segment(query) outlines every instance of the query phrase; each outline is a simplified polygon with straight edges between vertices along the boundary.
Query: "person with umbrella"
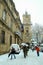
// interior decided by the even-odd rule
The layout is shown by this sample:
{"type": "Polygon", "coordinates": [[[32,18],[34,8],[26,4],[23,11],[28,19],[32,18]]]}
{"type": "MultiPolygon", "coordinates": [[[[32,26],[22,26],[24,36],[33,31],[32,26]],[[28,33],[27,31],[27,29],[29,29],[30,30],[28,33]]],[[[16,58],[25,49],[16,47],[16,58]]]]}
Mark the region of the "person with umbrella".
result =
{"type": "Polygon", "coordinates": [[[22,45],[23,52],[24,54],[24,58],[26,58],[28,51],[28,45],[25,43],[20,44],[22,45]]]}

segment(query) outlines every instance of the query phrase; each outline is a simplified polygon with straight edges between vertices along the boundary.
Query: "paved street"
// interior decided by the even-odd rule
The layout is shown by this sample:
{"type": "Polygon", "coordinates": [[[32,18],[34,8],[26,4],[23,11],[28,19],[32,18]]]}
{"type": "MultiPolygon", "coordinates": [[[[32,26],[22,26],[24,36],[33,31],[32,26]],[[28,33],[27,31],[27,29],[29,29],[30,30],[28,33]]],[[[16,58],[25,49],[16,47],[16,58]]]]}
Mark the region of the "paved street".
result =
{"type": "Polygon", "coordinates": [[[33,53],[32,50],[29,50],[28,55],[25,59],[23,56],[23,52],[21,51],[22,52],[18,55],[16,55],[16,59],[12,58],[14,59],[10,60],[10,56],[8,59],[8,54],[3,54],[5,55],[0,56],[0,65],[43,65],[43,53],[40,52],[40,56],[38,58],[35,50],[33,53]]]}

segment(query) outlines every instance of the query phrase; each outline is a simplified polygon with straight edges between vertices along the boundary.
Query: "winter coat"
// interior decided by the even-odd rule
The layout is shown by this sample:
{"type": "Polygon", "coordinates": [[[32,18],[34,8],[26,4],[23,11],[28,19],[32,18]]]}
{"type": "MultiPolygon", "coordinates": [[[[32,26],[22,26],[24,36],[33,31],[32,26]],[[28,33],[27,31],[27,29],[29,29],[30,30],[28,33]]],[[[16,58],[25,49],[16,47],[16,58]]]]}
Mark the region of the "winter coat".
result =
{"type": "Polygon", "coordinates": [[[36,46],[35,48],[37,52],[40,51],[39,47],[36,46]]]}
{"type": "Polygon", "coordinates": [[[11,54],[15,54],[15,49],[13,47],[10,52],[11,54]]]}

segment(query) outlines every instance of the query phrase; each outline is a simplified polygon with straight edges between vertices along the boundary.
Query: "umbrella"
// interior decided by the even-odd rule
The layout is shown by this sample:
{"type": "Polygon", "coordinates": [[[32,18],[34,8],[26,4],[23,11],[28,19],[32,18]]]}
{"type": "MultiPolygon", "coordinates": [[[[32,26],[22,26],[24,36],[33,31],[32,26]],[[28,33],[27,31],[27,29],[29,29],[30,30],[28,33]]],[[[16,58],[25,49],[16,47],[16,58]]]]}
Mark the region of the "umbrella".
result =
{"type": "Polygon", "coordinates": [[[12,46],[16,51],[16,52],[20,52],[20,48],[18,44],[11,44],[10,50],[11,48],[12,50],[12,46]]]}
{"type": "Polygon", "coordinates": [[[24,43],[20,44],[23,46],[28,46],[28,44],[24,43]]]}

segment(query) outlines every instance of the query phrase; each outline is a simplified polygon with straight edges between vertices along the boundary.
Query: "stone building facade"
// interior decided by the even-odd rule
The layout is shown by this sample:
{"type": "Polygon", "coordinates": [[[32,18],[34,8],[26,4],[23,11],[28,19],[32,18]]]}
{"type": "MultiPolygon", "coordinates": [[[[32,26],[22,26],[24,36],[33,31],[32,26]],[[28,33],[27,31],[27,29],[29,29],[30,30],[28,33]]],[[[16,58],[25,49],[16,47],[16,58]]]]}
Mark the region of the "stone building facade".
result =
{"type": "Polygon", "coordinates": [[[23,16],[23,23],[24,29],[23,38],[23,42],[26,42],[31,43],[32,32],[31,27],[31,17],[26,11],[25,14],[23,16]]]}
{"type": "Polygon", "coordinates": [[[21,21],[19,15],[19,14],[15,7],[15,5],[13,1],[14,0],[0,0],[0,54],[1,54],[5,53],[9,51],[9,48],[12,43],[16,43],[20,44],[22,41],[22,27],[21,29],[22,25],[21,21]]]}

